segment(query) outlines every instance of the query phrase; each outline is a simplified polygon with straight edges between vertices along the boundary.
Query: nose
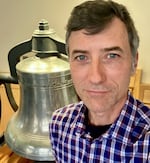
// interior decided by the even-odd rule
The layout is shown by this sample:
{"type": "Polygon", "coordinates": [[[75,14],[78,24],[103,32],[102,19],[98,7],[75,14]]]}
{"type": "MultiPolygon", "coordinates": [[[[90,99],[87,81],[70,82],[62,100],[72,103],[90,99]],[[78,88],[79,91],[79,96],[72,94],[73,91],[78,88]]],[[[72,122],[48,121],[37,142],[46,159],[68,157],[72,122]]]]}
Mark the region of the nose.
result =
{"type": "Polygon", "coordinates": [[[91,83],[95,84],[99,84],[104,82],[106,79],[106,73],[105,66],[100,61],[96,60],[97,61],[92,61],[89,68],[89,76],[88,77],[91,83]]]}

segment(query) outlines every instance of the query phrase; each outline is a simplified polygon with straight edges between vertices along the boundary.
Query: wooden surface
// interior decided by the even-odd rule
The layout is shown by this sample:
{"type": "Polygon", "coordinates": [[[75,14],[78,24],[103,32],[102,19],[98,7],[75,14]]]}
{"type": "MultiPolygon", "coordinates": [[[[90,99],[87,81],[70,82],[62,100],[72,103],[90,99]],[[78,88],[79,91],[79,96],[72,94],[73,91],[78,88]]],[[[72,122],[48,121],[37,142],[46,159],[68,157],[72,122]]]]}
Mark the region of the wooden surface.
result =
{"type": "Polygon", "coordinates": [[[136,71],[134,75],[132,76],[131,76],[130,80],[129,89],[135,98],[139,99],[140,87],[141,82],[142,70],[140,69],[136,69],[136,71]]]}
{"type": "Polygon", "coordinates": [[[0,147],[0,163],[57,163],[54,161],[36,161],[27,159],[20,156],[16,154],[5,144],[1,146],[0,147]]]}
{"type": "Polygon", "coordinates": [[[140,86],[140,94],[139,98],[142,102],[143,101],[144,104],[150,107],[150,84],[144,83],[143,82],[140,86]]]}
{"type": "Polygon", "coordinates": [[[0,147],[0,163],[33,163],[34,161],[21,157],[16,154],[9,148],[8,147],[5,143],[4,145],[0,147]]]}
{"type": "MultiPolygon", "coordinates": [[[[4,86],[5,85],[0,85],[0,89],[1,103],[2,110],[1,114],[0,125],[0,133],[3,133],[6,129],[8,122],[14,113],[14,112],[8,100],[4,86]]],[[[17,104],[19,105],[20,96],[19,85],[15,84],[11,84],[12,90],[13,90],[13,94],[15,98],[17,104]]]]}

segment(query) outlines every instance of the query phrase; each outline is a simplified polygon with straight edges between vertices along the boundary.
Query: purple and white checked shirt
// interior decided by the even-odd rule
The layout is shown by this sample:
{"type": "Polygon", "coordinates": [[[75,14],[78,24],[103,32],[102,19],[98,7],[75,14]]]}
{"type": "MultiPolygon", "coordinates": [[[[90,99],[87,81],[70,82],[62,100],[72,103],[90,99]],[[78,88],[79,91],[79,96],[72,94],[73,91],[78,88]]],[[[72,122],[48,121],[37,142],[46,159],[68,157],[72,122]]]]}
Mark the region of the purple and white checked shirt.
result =
{"type": "Polygon", "coordinates": [[[54,152],[56,162],[61,163],[150,163],[150,109],[137,100],[132,97],[129,92],[128,98],[122,110],[120,115],[117,119],[104,134],[97,138],[93,140],[89,134],[85,132],[85,126],[84,121],[86,108],[82,102],[75,104],[69,105],[54,112],[52,118],[50,125],[50,138],[54,152]]]}

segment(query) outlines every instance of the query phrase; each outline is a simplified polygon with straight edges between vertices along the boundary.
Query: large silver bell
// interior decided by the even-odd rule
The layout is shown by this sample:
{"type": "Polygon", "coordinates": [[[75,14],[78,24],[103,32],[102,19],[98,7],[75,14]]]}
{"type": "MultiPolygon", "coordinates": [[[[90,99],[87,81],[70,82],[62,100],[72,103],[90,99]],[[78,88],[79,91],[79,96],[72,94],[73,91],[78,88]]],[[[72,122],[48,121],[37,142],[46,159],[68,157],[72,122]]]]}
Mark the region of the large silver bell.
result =
{"type": "Polygon", "coordinates": [[[49,30],[47,21],[41,21],[39,24],[39,30],[35,30],[32,37],[32,52],[28,53],[27,58],[20,61],[16,66],[20,88],[20,106],[18,110],[15,114],[11,119],[7,127],[5,134],[5,138],[6,142],[11,149],[16,153],[24,157],[28,158],[32,160],[47,161],[53,161],[54,158],[50,144],[49,133],[49,124],[52,113],[55,109],[59,108],[67,104],[77,101],[77,97],[72,83],[67,56],[59,53],[55,43],[51,37],[51,30],[49,30]]]}

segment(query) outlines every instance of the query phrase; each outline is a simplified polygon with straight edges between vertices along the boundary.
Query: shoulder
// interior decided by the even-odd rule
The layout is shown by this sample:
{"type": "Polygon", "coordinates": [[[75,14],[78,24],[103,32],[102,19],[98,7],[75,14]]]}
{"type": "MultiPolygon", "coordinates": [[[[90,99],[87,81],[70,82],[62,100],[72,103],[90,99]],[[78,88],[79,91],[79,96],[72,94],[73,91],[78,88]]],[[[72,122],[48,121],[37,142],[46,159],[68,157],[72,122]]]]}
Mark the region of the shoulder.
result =
{"type": "Polygon", "coordinates": [[[127,118],[130,122],[130,127],[135,131],[132,131],[132,133],[136,133],[137,135],[147,133],[149,136],[150,126],[150,108],[145,105],[140,101],[137,99],[136,99],[130,95],[129,96],[128,100],[126,104],[127,104],[124,111],[125,113],[125,120],[127,120],[127,118]]]}
{"type": "Polygon", "coordinates": [[[142,121],[146,120],[149,125],[150,123],[150,108],[148,106],[144,105],[144,103],[137,99],[136,99],[130,95],[129,96],[128,102],[127,106],[128,104],[128,109],[134,112],[135,110],[135,115],[138,120],[139,122],[139,120],[142,121]]]}
{"type": "Polygon", "coordinates": [[[135,112],[134,124],[134,128],[132,134],[133,135],[138,137],[138,138],[142,137],[149,141],[150,143],[150,108],[142,103],[142,102],[136,99],[134,103],[133,107],[136,111],[135,112]]]}
{"type": "Polygon", "coordinates": [[[150,128],[150,108],[149,107],[145,105],[141,102],[138,100],[137,101],[137,116],[141,122],[144,122],[148,124],[150,128]]]}
{"type": "Polygon", "coordinates": [[[52,115],[51,122],[51,123],[55,123],[59,122],[59,123],[70,121],[74,119],[79,113],[80,111],[81,113],[81,110],[83,103],[81,102],[77,103],[70,104],[54,111],[52,115]]]}

